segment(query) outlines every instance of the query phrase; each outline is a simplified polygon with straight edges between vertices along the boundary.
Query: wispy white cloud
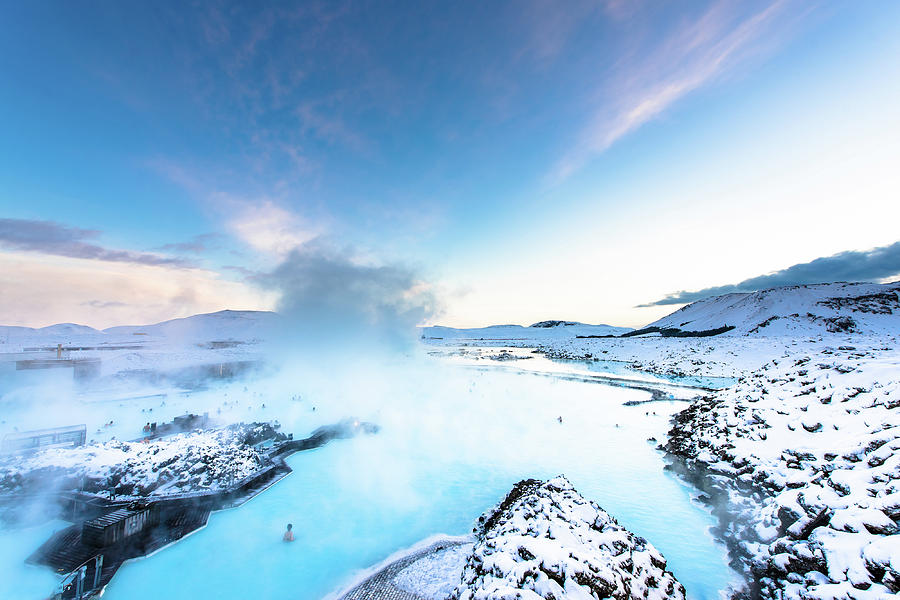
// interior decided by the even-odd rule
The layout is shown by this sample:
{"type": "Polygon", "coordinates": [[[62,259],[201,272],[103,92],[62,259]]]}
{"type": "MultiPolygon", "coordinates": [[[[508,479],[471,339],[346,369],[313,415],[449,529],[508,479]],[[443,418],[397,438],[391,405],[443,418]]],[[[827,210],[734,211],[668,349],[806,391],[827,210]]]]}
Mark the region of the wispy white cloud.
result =
{"type": "MultiPolygon", "coordinates": [[[[150,167],[193,196],[221,221],[224,230],[239,241],[268,258],[281,259],[295,248],[324,233],[324,226],[302,215],[290,206],[285,199],[293,188],[288,185],[285,190],[279,181],[268,181],[258,186],[248,186],[245,180],[242,185],[230,185],[226,174],[206,172],[201,168],[195,169],[164,159],[156,159],[148,163],[150,167]]],[[[202,248],[212,241],[221,241],[211,237],[199,236],[192,241],[202,248]]],[[[190,242],[183,246],[188,251],[195,244],[190,242]]]]}
{"type": "Polygon", "coordinates": [[[297,214],[269,199],[254,202],[239,201],[238,210],[235,217],[228,222],[229,229],[241,240],[256,250],[277,257],[283,257],[298,247],[318,236],[321,232],[318,228],[307,222],[297,214]]]}
{"type": "Polygon", "coordinates": [[[746,6],[726,0],[717,0],[699,17],[682,23],[665,34],[662,40],[654,40],[648,51],[636,53],[617,65],[619,75],[611,77],[597,96],[593,114],[572,147],[553,167],[548,178],[552,182],[563,181],[623,137],[655,118],[687,95],[717,80],[742,63],[750,56],[769,50],[790,31],[797,19],[787,16],[793,0],[776,0],[752,5],[754,12],[745,14],[746,6]]]}

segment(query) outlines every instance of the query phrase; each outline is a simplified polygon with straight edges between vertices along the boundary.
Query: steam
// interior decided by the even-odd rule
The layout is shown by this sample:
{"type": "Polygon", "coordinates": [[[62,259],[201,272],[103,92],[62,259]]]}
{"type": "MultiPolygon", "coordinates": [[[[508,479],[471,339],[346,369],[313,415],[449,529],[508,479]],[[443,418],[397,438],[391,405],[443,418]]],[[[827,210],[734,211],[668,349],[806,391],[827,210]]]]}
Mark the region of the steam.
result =
{"type": "Polygon", "coordinates": [[[328,348],[399,351],[409,350],[416,336],[416,327],[439,311],[439,303],[431,287],[412,268],[398,264],[374,264],[365,261],[348,250],[336,247],[323,240],[315,240],[294,249],[281,264],[268,274],[257,276],[257,283],[282,293],[277,311],[282,317],[281,330],[274,333],[277,342],[320,352],[328,348]]]}

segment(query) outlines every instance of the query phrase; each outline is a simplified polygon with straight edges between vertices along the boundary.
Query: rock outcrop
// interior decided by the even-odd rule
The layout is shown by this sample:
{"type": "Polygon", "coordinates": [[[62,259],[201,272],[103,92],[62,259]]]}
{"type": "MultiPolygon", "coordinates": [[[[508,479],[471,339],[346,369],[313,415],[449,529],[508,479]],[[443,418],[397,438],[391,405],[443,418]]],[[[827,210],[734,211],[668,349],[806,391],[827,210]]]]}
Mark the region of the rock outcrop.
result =
{"type": "Polygon", "coordinates": [[[684,588],[666,568],[666,559],[644,539],[626,530],[596,504],[581,497],[564,476],[543,482],[531,479],[519,482],[499,505],[482,515],[475,528],[476,542],[463,570],[462,581],[450,597],[454,600],[531,600],[597,599],[613,598],[617,600],[684,600],[684,588]]]}

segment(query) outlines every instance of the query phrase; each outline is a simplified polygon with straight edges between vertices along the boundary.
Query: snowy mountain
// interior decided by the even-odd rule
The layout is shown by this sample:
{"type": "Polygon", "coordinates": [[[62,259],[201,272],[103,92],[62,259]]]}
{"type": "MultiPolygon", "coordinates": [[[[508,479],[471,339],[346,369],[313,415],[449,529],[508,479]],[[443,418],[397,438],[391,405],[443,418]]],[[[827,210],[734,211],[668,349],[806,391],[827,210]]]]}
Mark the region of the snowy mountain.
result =
{"type": "Polygon", "coordinates": [[[696,301],[648,325],[647,328],[676,329],[683,331],[706,331],[729,326],[735,328],[723,335],[789,335],[798,336],[828,333],[862,333],[866,334],[897,333],[900,329],[900,282],[884,284],[860,283],[835,283],[780,287],[749,293],[732,293],[696,301]]]}

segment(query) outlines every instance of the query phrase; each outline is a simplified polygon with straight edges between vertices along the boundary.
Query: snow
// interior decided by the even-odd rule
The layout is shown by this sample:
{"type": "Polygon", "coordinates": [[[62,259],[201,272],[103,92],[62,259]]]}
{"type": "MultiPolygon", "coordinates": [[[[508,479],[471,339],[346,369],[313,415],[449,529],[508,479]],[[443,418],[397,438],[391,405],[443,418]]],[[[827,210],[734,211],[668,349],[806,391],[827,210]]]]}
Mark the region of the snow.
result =
{"type": "MultiPolygon", "coordinates": [[[[579,338],[556,326],[543,335],[516,329],[516,335],[448,336],[424,341],[434,347],[491,346],[533,348],[549,359],[619,362],[631,369],[665,375],[740,378],[737,384],[695,403],[677,417],[666,450],[685,461],[678,469],[705,493],[722,524],[722,536],[764,598],[882,598],[900,593],[900,536],[897,523],[900,518],[900,295],[900,284],[831,284],[775,288],[754,293],[725,295],[695,302],[647,326],[697,332],[732,325],[732,330],[714,337],[678,338],[652,334],[622,338],[579,338]]],[[[507,556],[495,564],[504,573],[515,567],[507,556]]]]}
{"type": "Polygon", "coordinates": [[[733,336],[760,334],[770,336],[782,335],[799,336],[845,331],[869,334],[893,333],[897,331],[898,314],[892,312],[900,307],[898,296],[900,282],[890,284],[842,283],[779,287],[750,293],[735,293],[712,297],[695,302],[648,325],[648,327],[673,328],[688,331],[699,331],[734,325],[734,330],[724,334],[733,336]]]}
{"type": "Polygon", "coordinates": [[[666,561],[658,551],[645,540],[629,532],[598,506],[582,497],[562,475],[545,482],[526,480],[518,483],[502,503],[482,516],[476,529],[476,543],[462,573],[462,580],[451,596],[452,600],[551,599],[555,600],[572,599],[630,598],[639,599],[684,599],[684,588],[666,568],[666,561]]]}
{"type": "Polygon", "coordinates": [[[274,326],[279,317],[276,313],[261,311],[244,311],[225,310],[214,313],[204,314],[166,321],[152,325],[138,326],[121,326],[105,329],[103,333],[110,336],[135,335],[145,335],[170,339],[203,341],[218,340],[236,340],[247,342],[265,336],[268,332],[268,328],[274,326]]]}
{"type": "Polygon", "coordinates": [[[105,347],[124,345],[130,346],[185,345],[216,341],[237,341],[243,343],[253,343],[265,338],[280,318],[276,313],[257,311],[236,311],[226,310],[213,313],[196,315],[149,325],[112,327],[101,331],[90,327],[69,323],[53,325],[41,328],[33,328],[13,326],[0,326],[0,352],[22,352],[29,347],[51,347],[55,350],[56,344],[105,347]]]}
{"type": "MultiPolygon", "coordinates": [[[[422,338],[428,348],[493,347],[536,350],[546,358],[617,362],[634,371],[665,375],[741,378],[736,385],[698,401],[678,417],[666,449],[685,460],[685,476],[708,494],[722,525],[721,534],[764,598],[879,598],[900,593],[900,452],[899,284],[836,284],[771,289],[698,301],[650,325],[696,331],[730,325],[735,329],[714,337],[674,338],[655,333],[627,338],[577,337],[619,335],[630,329],[568,322],[542,322],[530,327],[503,325],[478,329],[422,328],[422,338]]],[[[621,576],[609,548],[611,538],[633,543],[627,552],[646,558],[653,548],[608,523],[601,534],[583,525],[610,517],[560,482],[537,499],[538,511],[520,505],[502,527],[484,533],[466,567],[467,586],[456,590],[460,598],[503,597],[522,581],[530,594],[581,597],[584,586],[566,583],[588,563],[625,594],[632,583],[638,589],[649,580],[621,576]],[[546,559],[535,565],[518,553],[519,546],[546,559]],[[543,570],[566,574],[561,584],[543,570]],[[574,543],[577,559],[560,551],[574,543]],[[599,568],[601,559],[612,572],[599,568]]],[[[68,323],[39,329],[0,327],[0,351],[18,360],[26,347],[55,347],[57,343],[107,348],[69,353],[73,356],[102,356],[104,376],[263,358],[262,342],[279,318],[273,313],[226,311],[149,325],[98,330],[68,323]]],[[[69,451],[46,451],[10,465],[0,461],[0,486],[8,491],[27,483],[28,476],[61,475],[67,482],[84,477],[89,483],[118,477],[122,493],[155,494],[212,489],[216,483],[257,469],[260,456],[221,431],[183,435],[150,444],[109,441],[69,451]]],[[[460,557],[451,554],[407,567],[407,584],[417,577],[432,593],[441,595],[448,587],[438,572],[460,557]]],[[[490,358],[507,361],[526,356],[506,351],[490,358]]],[[[7,393],[3,401],[13,403],[29,395],[7,393]]],[[[131,393],[146,393],[129,383],[131,393]]]]}
{"type": "Polygon", "coordinates": [[[0,458],[0,493],[27,493],[36,488],[46,491],[48,484],[53,489],[75,489],[100,494],[112,485],[120,497],[164,496],[178,493],[217,490],[254,473],[264,465],[264,457],[245,441],[253,426],[236,425],[218,429],[185,433],[146,442],[109,441],[72,448],[51,448],[28,455],[11,455],[0,458]]]}
{"type": "MultiPolygon", "coordinates": [[[[81,325],[61,324],[37,329],[11,326],[0,326],[0,374],[11,380],[12,385],[2,386],[8,389],[27,383],[39,383],[48,377],[47,371],[31,372],[16,372],[16,361],[31,359],[56,359],[58,344],[62,346],[62,359],[100,359],[100,376],[110,379],[109,385],[119,384],[121,379],[145,378],[159,373],[172,374],[188,368],[239,362],[259,362],[265,359],[264,343],[281,319],[276,313],[252,311],[226,311],[197,315],[150,325],[113,327],[101,331],[81,325]]],[[[61,370],[53,376],[58,378],[65,374],[72,378],[72,370],[65,373],[61,370]]]]}
{"type": "Polygon", "coordinates": [[[685,460],[690,472],[703,474],[699,484],[724,504],[728,517],[725,533],[751,577],[760,581],[763,597],[814,598],[881,598],[900,592],[900,538],[896,521],[900,516],[900,352],[895,344],[878,349],[850,347],[811,353],[801,347],[788,357],[774,360],[743,377],[736,386],[699,401],[677,417],[666,449],[685,460]]]}
{"type": "Polygon", "coordinates": [[[444,600],[451,594],[460,580],[467,559],[473,548],[473,544],[462,544],[429,554],[413,563],[399,572],[393,581],[400,588],[421,597],[431,600],[444,600]]]}
{"type": "Polygon", "coordinates": [[[437,347],[482,346],[501,346],[538,349],[548,358],[623,362],[637,370],[664,375],[714,377],[738,377],[802,346],[812,353],[844,345],[857,345],[874,348],[891,342],[900,332],[899,284],[864,284],[834,283],[805,286],[784,287],[744,294],[728,294],[694,302],[647,326],[699,332],[728,325],[735,329],[716,336],[691,338],[665,337],[658,332],[630,337],[584,337],[592,335],[620,335],[630,330],[605,326],[578,325],[541,328],[504,325],[478,329],[422,328],[422,338],[427,345],[437,347]]]}

